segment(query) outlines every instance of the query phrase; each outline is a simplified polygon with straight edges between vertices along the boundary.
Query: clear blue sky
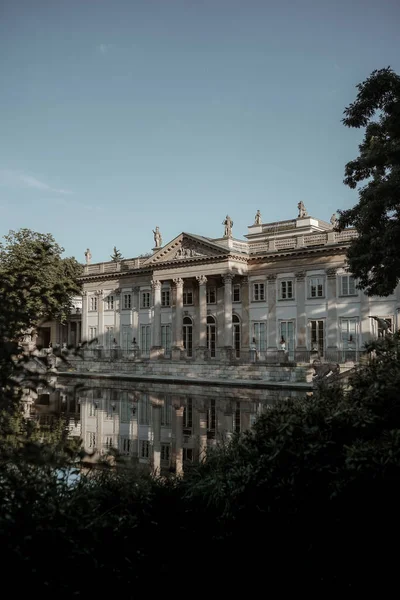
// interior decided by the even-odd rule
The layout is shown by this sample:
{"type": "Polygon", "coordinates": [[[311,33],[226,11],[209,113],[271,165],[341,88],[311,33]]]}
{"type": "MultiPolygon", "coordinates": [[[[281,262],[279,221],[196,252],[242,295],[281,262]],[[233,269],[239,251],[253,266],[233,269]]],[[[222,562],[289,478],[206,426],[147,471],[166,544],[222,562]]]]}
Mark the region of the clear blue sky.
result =
{"type": "Polygon", "coordinates": [[[343,109],[356,97],[355,84],[365,79],[373,69],[389,66],[400,72],[400,3],[396,0],[257,0],[2,0],[0,8],[0,234],[23,227],[52,233],[69,254],[83,261],[85,248],[90,247],[94,261],[107,260],[115,244],[126,258],[149,251],[153,244],[152,229],[159,225],[165,243],[183,230],[216,238],[223,234],[222,221],[228,212],[234,221],[233,235],[241,238],[259,208],[265,222],[296,217],[298,200],[303,200],[310,214],[327,220],[336,209],[354,205],[358,195],[342,184],[344,164],[356,155],[361,132],[346,129],[341,123],[343,109]]]}

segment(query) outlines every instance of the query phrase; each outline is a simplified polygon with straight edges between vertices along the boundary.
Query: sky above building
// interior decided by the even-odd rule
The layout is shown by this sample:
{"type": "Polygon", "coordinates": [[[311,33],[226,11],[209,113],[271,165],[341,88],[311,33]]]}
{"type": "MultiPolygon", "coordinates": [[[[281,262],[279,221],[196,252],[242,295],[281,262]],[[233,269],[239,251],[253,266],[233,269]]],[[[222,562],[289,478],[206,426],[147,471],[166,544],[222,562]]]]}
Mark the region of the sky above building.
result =
{"type": "Polygon", "coordinates": [[[398,0],[273,0],[4,0],[0,5],[0,234],[24,227],[52,233],[68,254],[84,262],[84,251],[89,246],[95,262],[108,259],[115,245],[126,258],[150,251],[154,244],[152,231],[158,224],[165,243],[183,231],[219,238],[223,233],[223,221],[227,213],[233,218],[233,236],[242,238],[259,208],[264,222],[297,217],[297,203],[302,199],[310,215],[328,220],[336,209],[349,207],[357,201],[357,193],[342,184],[345,163],[356,156],[363,131],[345,129],[341,122],[344,108],[356,98],[355,85],[375,70],[389,65],[400,73],[400,5],[398,0]]]}

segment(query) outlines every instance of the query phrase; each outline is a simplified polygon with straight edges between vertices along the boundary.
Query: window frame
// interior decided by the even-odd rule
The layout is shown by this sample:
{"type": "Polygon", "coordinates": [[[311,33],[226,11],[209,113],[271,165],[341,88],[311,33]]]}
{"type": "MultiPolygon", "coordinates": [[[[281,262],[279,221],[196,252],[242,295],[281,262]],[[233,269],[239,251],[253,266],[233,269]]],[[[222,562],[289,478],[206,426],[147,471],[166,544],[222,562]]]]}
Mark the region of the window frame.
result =
{"type": "Polygon", "coordinates": [[[90,296],[89,301],[89,307],[88,312],[97,312],[98,310],[98,297],[94,294],[90,296]]]}
{"type": "Polygon", "coordinates": [[[283,278],[278,280],[279,282],[278,298],[282,301],[295,300],[295,282],[294,278],[283,278]],[[283,286],[284,284],[286,287],[286,297],[284,297],[283,286]],[[291,286],[291,294],[289,297],[289,283],[291,286]]]}
{"type": "Polygon", "coordinates": [[[140,295],[140,308],[143,309],[149,309],[151,306],[151,294],[150,290],[146,289],[147,290],[141,290],[140,295]]]}
{"type": "Polygon", "coordinates": [[[147,439],[143,439],[139,440],[139,458],[144,460],[148,460],[150,457],[151,453],[150,448],[151,448],[151,444],[149,440],[147,439]]]}
{"type": "Polygon", "coordinates": [[[255,281],[257,282],[252,282],[252,302],[265,302],[266,300],[266,286],[265,282],[259,281],[255,281]]]}
{"type": "Polygon", "coordinates": [[[235,303],[240,303],[241,301],[241,284],[235,283],[237,284],[233,284],[232,289],[232,302],[235,303]],[[238,291],[238,299],[235,299],[235,291],[238,291]]]}
{"type": "Polygon", "coordinates": [[[106,311],[113,311],[114,309],[114,294],[109,294],[104,298],[105,310],[106,311]]]}
{"type": "Polygon", "coordinates": [[[123,292],[123,295],[122,310],[130,310],[132,307],[132,294],[129,292],[123,292]]]}
{"type": "Polygon", "coordinates": [[[217,291],[216,286],[207,286],[206,289],[206,304],[216,304],[217,302],[217,291]],[[215,300],[211,300],[211,295],[213,295],[214,299],[215,300]]]}
{"type": "Polygon", "coordinates": [[[318,300],[321,299],[326,298],[326,277],[323,275],[316,275],[308,277],[308,299],[318,300]],[[316,290],[316,294],[312,296],[312,289],[314,286],[316,290]],[[318,289],[321,285],[322,293],[318,295],[318,289]],[[318,281],[315,285],[311,282],[318,281]],[[321,283],[318,283],[320,281],[321,279],[321,283]]]}
{"type": "Polygon", "coordinates": [[[348,274],[341,274],[339,277],[340,281],[339,283],[340,287],[339,289],[341,298],[342,297],[348,297],[357,296],[358,292],[356,286],[356,280],[352,275],[348,274]],[[345,292],[343,288],[343,284],[346,279],[347,281],[347,293],[345,292]],[[353,290],[354,291],[350,291],[350,280],[352,280],[353,290]]]}
{"type": "Polygon", "coordinates": [[[193,306],[193,288],[191,287],[184,287],[182,291],[182,301],[184,306],[193,306]],[[189,295],[191,300],[189,303],[189,295]]]}
{"type": "Polygon", "coordinates": [[[171,296],[169,287],[161,290],[161,307],[165,308],[166,307],[170,307],[171,305],[171,296]]]}

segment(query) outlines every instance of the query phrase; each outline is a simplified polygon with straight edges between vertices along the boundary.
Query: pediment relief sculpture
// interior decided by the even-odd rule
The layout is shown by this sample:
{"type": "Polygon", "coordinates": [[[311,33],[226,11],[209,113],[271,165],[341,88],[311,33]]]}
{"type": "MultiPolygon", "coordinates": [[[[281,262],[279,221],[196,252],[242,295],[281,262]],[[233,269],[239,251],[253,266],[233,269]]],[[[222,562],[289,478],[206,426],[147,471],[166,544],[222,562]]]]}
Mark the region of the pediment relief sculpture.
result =
{"type": "Polygon", "coordinates": [[[175,259],[183,259],[188,258],[203,257],[208,255],[203,252],[199,252],[196,248],[188,246],[181,246],[183,247],[179,248],[172,258],[175,259]]]}

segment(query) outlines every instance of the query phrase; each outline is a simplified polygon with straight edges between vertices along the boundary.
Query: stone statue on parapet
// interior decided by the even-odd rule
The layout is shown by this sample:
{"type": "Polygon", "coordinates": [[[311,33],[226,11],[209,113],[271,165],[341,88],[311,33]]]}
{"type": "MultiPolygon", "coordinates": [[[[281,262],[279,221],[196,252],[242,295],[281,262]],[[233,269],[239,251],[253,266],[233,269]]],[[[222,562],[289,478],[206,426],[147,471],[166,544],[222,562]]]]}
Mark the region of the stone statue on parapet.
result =
{"type": "Polygon", "coordinates": [[[92,258],[92,255],[89,248],[88,248],[85,253],[86,264],[89,265],[92,258]]]}
{"type": "Polygon", "coordinates": [[[262,219],[261,215],[260,210],[257,210],[255,217],[254,224],[255,225],[261,225],[262,223],[262,219]]]}
{"type": "Polygon", "coordinates": [[[232,232],[233,222],[231,218],[227,215],[225,220],[224,220],[222,224],[223,224],[225,228],[224,231],[224,237],[232,237],[232,232]]]}
{"type": "Polygon", "coordinates": [[[333,229],[335,229],[337,227],[338,223],[338,219],[336,213],[333,213],[330,219],[330,224],[331,224],[333,229]]]}
{"type": "Polygon", "coordinates": [[[381,318],[383,317],[374,316],[370,316],[370,318],[375,320],[378,324],[381,329],[382,333],[382,335],[392,334],[391,326],[391,322],[387,319],[381,318]]]}
{"type": "Polygon", "coordinates": [[[155,247],[159,249],[162,245],[162,237],[158,226],[157,225],[155,230],[153,230],[155,247]]]}
{"type": "Polygon", "coordinates": [[[313,382],[318,382],[322,380],[333,378],[340,374],[340,365],[337,363],[323,363],[319,360],[314,360],[312,364],[314,369],[313,382]]]}
{"type": "Polygon", "coordinates": [[[303,202],[301,201],[300,201],[297,206],[298,210],[298,218],[303,218],[307,217],[307,211],[303,202]]]}

